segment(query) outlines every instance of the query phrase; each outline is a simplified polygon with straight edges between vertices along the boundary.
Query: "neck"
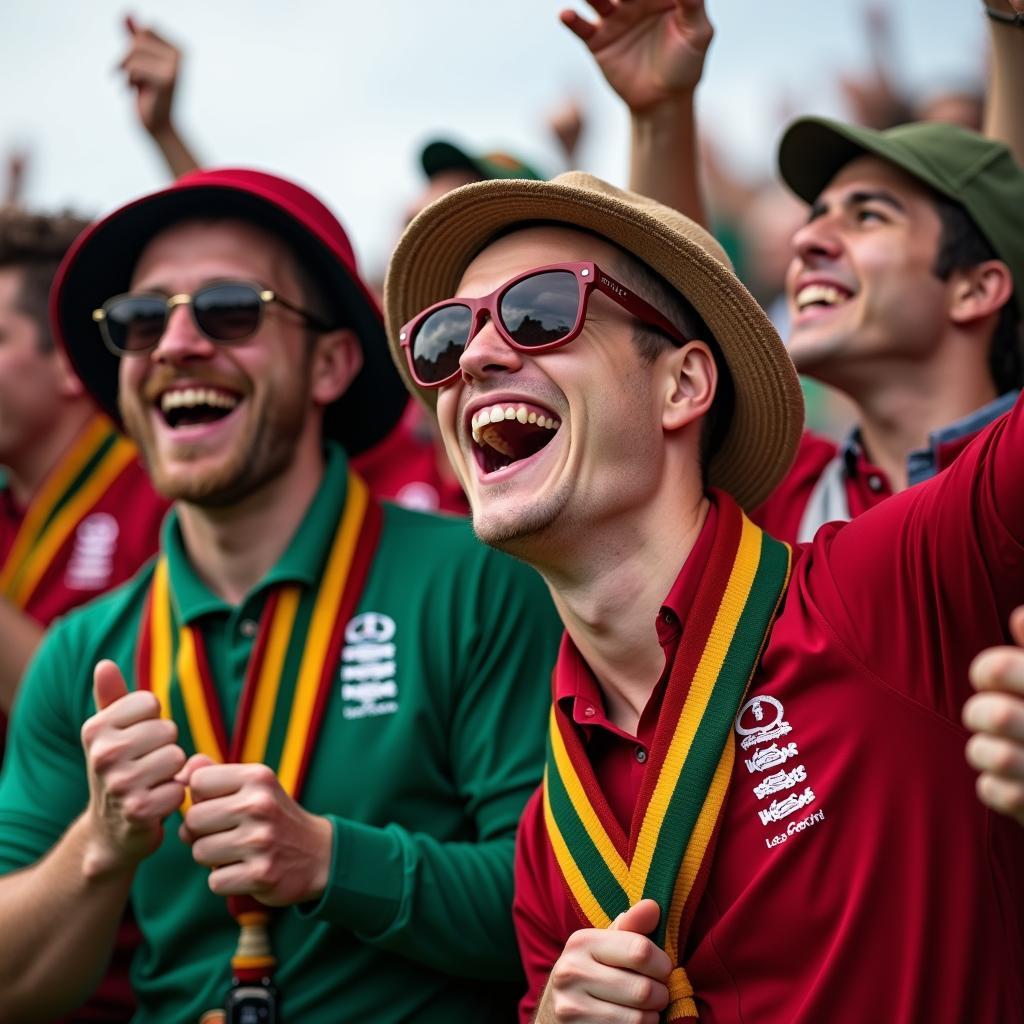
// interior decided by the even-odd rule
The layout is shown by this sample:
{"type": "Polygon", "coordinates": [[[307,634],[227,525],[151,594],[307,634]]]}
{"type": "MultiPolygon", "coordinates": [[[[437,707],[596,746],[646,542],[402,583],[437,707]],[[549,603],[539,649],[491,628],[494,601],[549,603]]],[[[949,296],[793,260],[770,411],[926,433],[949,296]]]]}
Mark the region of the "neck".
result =
{"type": "Polygon", "coordinates": [[[19,506],[25,507],[35,495],[46,478],[54,469],[95,414],[97,409],[86,400],[77,400],[69,403],[48,431],[32,438],[16,455],[12,455],[4,464],[7,471],[8,485],[14,499],[19,506]]]}
{"type": "Polygon", "coordinates": [[[323,457],[318,446],[315,452],[296,452],[296,457],[285,471],[233,505],[224,507],[208,507],[179,502],[177,508],[184,546],[194,570],[212,591],[230,604],[237,606],[274,566],[288,546],[313,500],[324,473],[323,457]]]}
{"type": "Polygon", "coordinates": [[[554,599],[567,631],[602,688],[610,721],[635,735],[640,716],[664,670],[664,656],[654,624],[664,600],[695,543],[708,512],[708,499],[698,490],[684,498],[677,493],[642,505],[643,510],[597,528],[574,531],[587,539],[564,558],[538,567],[551,587],[554,599]]]}
{"type": "Polygon", "coordinates": [[[925,359],[864,367],[862,376],[834,383],[857,403],[860,415],[859,425],[865,447],[872,461],[886,473],[895,492],[907,487],[907,461],[911,451],[927,446],[930,433],[959,420],[998,397],[985,359],[978,359],[978,352],[987,352],[991,340],[976,332],[963,332],[947,338],[925,359]]]}

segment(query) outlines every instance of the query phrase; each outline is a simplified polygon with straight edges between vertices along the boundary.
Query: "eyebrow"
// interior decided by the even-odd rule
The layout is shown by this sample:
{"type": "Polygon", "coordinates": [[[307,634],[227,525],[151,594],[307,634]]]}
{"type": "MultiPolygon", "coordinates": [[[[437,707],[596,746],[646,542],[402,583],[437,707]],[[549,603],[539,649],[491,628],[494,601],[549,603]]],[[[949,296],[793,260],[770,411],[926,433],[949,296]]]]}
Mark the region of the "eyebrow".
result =
{"type": "MultiPolygon", "coordinates": [[[[851,193],[844,197],[839,205],[847,208],[851,208],[871,202],[880,202],[892,208],[899,213],[906,213],[906,207],[892,192],[882,189],[874,190],[859,190],[851,193]]],[[[808,217],[808,223],[825,214],[828,209],[828,205],[819,199],[812,204],[808,217]]]]}

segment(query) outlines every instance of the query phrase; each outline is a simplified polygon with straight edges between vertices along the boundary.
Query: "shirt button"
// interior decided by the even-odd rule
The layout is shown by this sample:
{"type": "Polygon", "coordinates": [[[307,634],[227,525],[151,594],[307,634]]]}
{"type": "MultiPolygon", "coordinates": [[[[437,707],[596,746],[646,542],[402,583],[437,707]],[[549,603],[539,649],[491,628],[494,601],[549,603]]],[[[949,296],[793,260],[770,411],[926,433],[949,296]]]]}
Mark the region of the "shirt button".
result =
{"type": "Polygon", "coordinates": [[[662,621],[667,624],[672,624],[673,618],[671,612],[665,610],[661,612],[660,617],[662,621]]]}
{"type": "Polygon", "coordinates": [[[645,763],[648,755],[644,748],[638,746],[635,750],[635,757],[637,762],[641,764],[645,763]]]}
{"type": "Polygon", "coordinates": [[[258,631],[258,625],[256,621],[247,618],[242,620],[239,627],[241,633],[244,637],[249,638],[255,637],[258,631]]]}
{"type": "Polygon", "coordinates": [[[883,484],[881,477],[875,473],[868,476],[868,486],[872,491],[877,493],[882,490],[883,484]]]}
{"type": "Polygon", "coordinates": [[[586,706],[584,709],[584,715],[587,717],[593,717],[596,713],[596,709],[592,706],[586,706]]]}

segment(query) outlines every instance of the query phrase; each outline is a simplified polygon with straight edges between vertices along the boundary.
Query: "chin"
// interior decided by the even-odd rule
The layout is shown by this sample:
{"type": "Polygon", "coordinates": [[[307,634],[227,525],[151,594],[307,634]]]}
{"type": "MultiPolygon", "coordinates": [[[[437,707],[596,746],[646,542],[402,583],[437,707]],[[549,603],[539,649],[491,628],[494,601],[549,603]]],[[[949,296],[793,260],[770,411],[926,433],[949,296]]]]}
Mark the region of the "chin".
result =
{"type": "Polygon", "coordinates": [[[487,509],[474,504],[472,522],[475,535],[484,543],[530,563],[531,557],[551,545],[562,532],[567,519],[563,502],[553,497],[544,502],[513,506],[509,503],[491,500],[487,509]]]}
{"type": "Polygon", "coordinates": [[[145,457],[145,462],[154,487],[166,499],[202,506],[217,507],[231,504],[244,496],[247,488],[245,465],[209,466],[176,463],[173,467],[161,464],[159,459],[145,457]]]}

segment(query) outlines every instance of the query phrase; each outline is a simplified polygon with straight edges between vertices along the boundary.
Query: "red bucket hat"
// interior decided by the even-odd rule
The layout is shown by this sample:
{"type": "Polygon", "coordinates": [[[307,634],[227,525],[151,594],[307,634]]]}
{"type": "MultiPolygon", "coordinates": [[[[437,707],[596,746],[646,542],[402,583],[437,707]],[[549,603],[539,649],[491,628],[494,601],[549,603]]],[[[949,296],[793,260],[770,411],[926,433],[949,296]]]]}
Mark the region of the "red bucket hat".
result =
{"type": "Polygon", "coordinates": [[[69,249],[56,276],[50,298],[50,318],[54,337],[62,346],[93,399],[121,426],[117,397],[119,359],[105,348],[91,313],[107,299],[128,289],[132,272],[143,247],[166,226],[194,217],[211,216],[240,219],[254,223],[286,241],[322,288],[339,325],[350,327],[359,335],[365,364],[344,395],[325,410],[324,435],[340,442],[349,454],[359,454],[385,437],[399,420],[409,398],[390,358],[380,308],[359,275],[352,246],[336,217],[313,195],[291,181],[266,173],[241,168],[193,171],[168,187],[130,202],[87,228],[69,249]]]}

